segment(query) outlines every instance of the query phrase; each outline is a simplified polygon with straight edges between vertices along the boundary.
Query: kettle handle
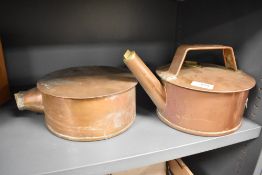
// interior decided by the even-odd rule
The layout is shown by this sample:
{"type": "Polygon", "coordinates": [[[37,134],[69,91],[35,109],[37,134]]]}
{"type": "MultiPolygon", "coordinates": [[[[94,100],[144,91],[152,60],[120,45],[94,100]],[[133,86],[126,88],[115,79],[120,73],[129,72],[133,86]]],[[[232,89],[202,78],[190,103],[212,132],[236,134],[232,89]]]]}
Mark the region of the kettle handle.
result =
{"type": "Polygon", "coordinates": [[[229,46],[219,45],[211,45],[199,44],[197,45],[182,45],[178,47],[174,56],[171,64],[169,70],[169,72],[177,76],[180,70],[188,52],[188,51],[195,50],[218,50],[222,49],[223,51],[223,55],[224,59],[225,67],[231,69],[235,71],[237,71],[237,67],[235,58],[233,48],[229,46]]]}

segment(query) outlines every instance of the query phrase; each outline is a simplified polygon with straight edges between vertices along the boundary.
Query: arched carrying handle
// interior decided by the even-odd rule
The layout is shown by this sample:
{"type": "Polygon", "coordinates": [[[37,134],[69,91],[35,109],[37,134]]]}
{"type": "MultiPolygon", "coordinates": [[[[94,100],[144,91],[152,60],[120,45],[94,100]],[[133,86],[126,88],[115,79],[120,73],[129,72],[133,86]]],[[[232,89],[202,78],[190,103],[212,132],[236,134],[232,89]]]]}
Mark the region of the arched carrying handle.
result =
{"type": "Polygon", "coordinates": [[[168,71],[176,76],[178,75],[184,61],[188,52],[188,51],[197,50],[223,50],[223,54],[225,66],[226,68],[231,69],[236,71],[237,69],[237,67],[233,49],[232,47],[220,45],[182,45],[177,48],[177,49],[172,62],[168,71]]]}

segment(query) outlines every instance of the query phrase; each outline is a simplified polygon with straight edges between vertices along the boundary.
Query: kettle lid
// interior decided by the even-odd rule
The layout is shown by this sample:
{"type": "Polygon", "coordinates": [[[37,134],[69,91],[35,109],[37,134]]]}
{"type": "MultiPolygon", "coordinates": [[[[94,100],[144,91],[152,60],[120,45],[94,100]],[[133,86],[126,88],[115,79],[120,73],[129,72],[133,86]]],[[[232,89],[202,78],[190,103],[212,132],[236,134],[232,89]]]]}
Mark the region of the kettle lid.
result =
{"type": "Polygon", "coordinates": [[[157,70],[157,74],[165,81],[178,86],[194,90],[209,92],[222,93],[239,92],[248,90],[255,86],[255,81],[252,77],[240,70],[235,71],[230,69],[225,68],[225,67],[212,64],[198,64],[192,65],[185,62],[181,68],[179,74],[175,75],[169,72],[169,65],[161,68],[157,70]]]}
{"type": "Polygon", "coordinates": [[[235,92],[239,92],[248,90],[255,86],[255,82],[254,78],[243,72],[237,69],[237,66],[233,48],[229,46],[219,45],[196,44],[194,45],[182,45],[178,47],[175,54],[172,62],[170,66],[160,68],[157,72],[160,77],[166,81],[172,84],[186,88],[196,90],[207,92],[226,93],[235,92]],[[222,50],[225,67],[221,66],[212,64],[198,64],[195,62],[189,61],[185,61],[186,56],[189,51],[195,51],[198,50],[222,50]]]}
{"type": "Polygon", "coordinates": [[[87,66],[85,67],[74,67],[56,71],[48,74],[38,81],[37,87],[42,93],[58,97],[66,98],[81,99],[100,97],[102,97],[117,94],[128,90],[134,87],[137,83],[136,79],[129,73],[123,70],[112,67],[104,66],[87,66]]]}

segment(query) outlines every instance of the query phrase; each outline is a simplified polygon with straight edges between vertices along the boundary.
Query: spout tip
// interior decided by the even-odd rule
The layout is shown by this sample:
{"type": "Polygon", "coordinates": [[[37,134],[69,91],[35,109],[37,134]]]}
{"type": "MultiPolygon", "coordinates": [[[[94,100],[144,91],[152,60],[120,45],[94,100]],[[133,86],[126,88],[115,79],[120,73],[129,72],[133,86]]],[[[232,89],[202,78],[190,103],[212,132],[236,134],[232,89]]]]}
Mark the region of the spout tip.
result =
{"type": "Polygon", "coordinates": [[[135,51],[129,51],[131,50],[127,49],[123,57],[124,57],[124,61],[126,61],[131,59],[134,52],[135,51]]]}
{"type": "Polygon", "coordinates": [[[127,59],[131,53],[132,52],[128,49],[127,49],[124,55],[124,58],[127,59]]]}
{"type": "Polygon", "coordinates": [[[24,106],[25,108],[24,103],[24,97],[22,96],[24,96],[22,92],[19,92],[14,94],[17,106],[19,110],[24,110],[24,106]]]}

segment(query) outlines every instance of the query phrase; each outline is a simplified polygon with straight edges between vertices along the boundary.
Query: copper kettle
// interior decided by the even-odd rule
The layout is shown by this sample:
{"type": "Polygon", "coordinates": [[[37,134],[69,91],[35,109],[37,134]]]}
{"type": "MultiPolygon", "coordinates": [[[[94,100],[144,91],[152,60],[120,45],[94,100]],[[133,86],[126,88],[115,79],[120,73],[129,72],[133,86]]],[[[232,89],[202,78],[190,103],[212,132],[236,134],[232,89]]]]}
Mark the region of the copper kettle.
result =
{"type": "Polygon", "coordinates": [[[238,129],[241,125],[241,121],[248,95],[249,89],[255,86],[255,81],[252,77],[237,69],[236,61],[232,47],[220,45],[181,45],[177,49],[171,65],[165,66],[157,70],[157,75],[162,78],[162,83],[159,81],[134,51],[127,50],[124,56],[124,61],[127,66],[135,76],[152,100],[157,107],[157,114],[162,121],[173,128],[192,134],[206,136],[217,136],[229,134],[238,129]],[[225,66],[221,66],[212,64],[201,64],[189,62],[185,62],[187,52],[195,50],[222,50],[224,59],[225,66]]]}

